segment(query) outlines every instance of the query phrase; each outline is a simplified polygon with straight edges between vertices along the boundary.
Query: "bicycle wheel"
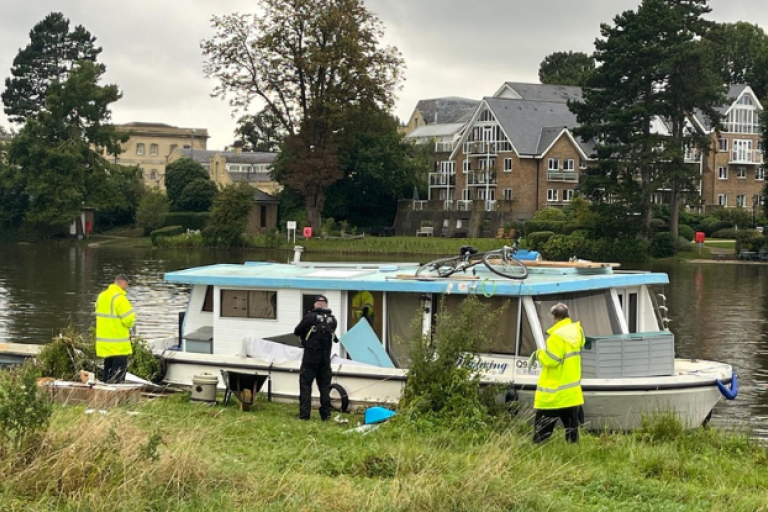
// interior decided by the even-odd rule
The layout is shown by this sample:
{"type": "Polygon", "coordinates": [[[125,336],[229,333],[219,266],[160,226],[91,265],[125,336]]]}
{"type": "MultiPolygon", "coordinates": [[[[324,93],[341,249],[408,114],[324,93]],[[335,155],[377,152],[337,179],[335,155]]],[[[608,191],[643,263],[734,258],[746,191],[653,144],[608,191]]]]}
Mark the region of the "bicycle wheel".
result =
{"type": "Polygon", "coordinates": [[[507,278],[520,280],[525,279],[528,275],[528,270],[526,266],[510,254],[508,255],[501,251],[494,251],[483,254],[483,262],[490,271],[500,276],[507,278]]]}
{"type": "Polygon", "coordinates": [[[444,258],[432,261],[420,267],[415,274],[416,277],[427,277],[431,274],[438,277],[448,277],[457,271],[457,265],[461,258],[454,257],[449,258],[444,258]]]}

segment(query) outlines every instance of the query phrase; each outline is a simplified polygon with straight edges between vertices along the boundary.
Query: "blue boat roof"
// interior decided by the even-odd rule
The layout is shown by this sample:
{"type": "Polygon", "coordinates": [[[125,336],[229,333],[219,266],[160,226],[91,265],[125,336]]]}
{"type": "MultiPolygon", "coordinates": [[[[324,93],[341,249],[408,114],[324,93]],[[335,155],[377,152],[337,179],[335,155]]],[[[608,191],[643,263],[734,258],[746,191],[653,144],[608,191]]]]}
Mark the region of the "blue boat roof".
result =
{"type": "Polygon", "coordinates": [[[585,270],[572,268],[529,268],[529,276],[524,280],[514,280],[497,276],[481,266],[477,266],[477,279],[466,279],[460,273],[458,278],[427,279],[423,280],[412,278],[419,264],[324,263],[318,262],[303,262],[297,265],[261,262],[249,262],[240,265],[224,264],[199,267],[164,274],[166,282],[191,285],[212,285],[228,287],[249,287],[277,289],[375,291],[451,294],[478,294],[510,296],[553,294],[642,285],[667,284],[669,279],[665,273],[633,272],[614,272],[611,268],[585,270]]]}

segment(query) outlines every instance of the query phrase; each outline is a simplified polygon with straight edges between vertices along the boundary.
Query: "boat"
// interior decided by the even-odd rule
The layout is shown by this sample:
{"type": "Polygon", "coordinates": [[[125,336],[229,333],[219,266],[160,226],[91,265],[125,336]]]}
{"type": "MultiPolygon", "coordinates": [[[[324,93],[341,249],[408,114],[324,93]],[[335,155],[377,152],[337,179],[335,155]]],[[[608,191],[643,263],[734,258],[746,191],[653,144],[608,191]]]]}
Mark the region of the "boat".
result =
{"type": "Polygon", "coordinates": [[[665,273],[619,270],[617,265],[577,261],[553,263],[530,260],[526,279],[509,279],[478,266],[470,272],[441,277],[417,276],[420,263],[349,263],[300,261],[299,251],[290,263],[258,262],[210,265],[166,273],[164,279],[171,284],[191,286],[187,308],[180,319],[178,336],[151,341],[154,352],[164,360],[166,383],[189,387],[197,374],[219,375],[222,370],[267,375],[266,392],[270,400],[285,401],[298,399],[298,378],[302,349],[292,330],[311,308],[317,294],[325,295],[339,322],[340,344],[335,344],[332,361],[334,403],[343,408],[398,403],[408,376],[407,340],[415,317],[427,335],[431,331],[439,306],[451,311],[468,295],[475,295],[492,308],[507,307],[494,330],[497,334],[477,357],[482,384],[504,384],[523,405],[532,404],[540,368],[527,365],[533,350],[545,347],[549,308],[560,301],[569,306],[571,317],[581,322],[588,340],[582,354],[585,424],[591,430],[632,430],[640,427],[646,416],[671,411],[689,428],[707,423],[718,400],[735,392],[736,378],[730,365],[712,361],[675,358],[673,333],[669,329],[663,287],[669,283],[665,273]]]}

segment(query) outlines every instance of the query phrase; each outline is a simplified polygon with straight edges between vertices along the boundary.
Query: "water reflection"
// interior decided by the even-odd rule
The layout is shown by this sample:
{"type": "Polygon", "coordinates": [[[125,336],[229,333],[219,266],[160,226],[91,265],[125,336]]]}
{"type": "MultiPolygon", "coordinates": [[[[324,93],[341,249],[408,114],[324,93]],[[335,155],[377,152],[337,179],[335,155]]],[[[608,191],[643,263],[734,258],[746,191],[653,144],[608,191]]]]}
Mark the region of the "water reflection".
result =
{"type": "MultiPolygon", "coordinates": [[[[93,310],[96,297],[118,273],[126,273],[131,279],[129,297],[137,311],[137,327],[139,334],[149,337],[170,336],[176,334],[178,313],[186,307],[188,289],[163,283],[164,272],[213,263],[241,263],[247,260],[268,260],[287,261],[292,256],[287,252],[183,250],[122,249],[63,244],[44,245],[0,245],[0,341],[45,343],[70,321],[82,331],[93,326],[93,310]]],[[[678,356],[729,362],[738,370],[740,382],[739,400],[720,403],[713,416],[713,424],[729,427],[750,427],[759,437],[768,437],[768,265],[690,264],[658,265],[654,270],[668,272],[671,284],[665,288],[672,331],[676,334],[678,356]]],[[[415,261],[418,257],[353,257],[359,260],[415,261]]],[[[350,259],[335,255],[320,255],[321,259],[350,259]]]]}

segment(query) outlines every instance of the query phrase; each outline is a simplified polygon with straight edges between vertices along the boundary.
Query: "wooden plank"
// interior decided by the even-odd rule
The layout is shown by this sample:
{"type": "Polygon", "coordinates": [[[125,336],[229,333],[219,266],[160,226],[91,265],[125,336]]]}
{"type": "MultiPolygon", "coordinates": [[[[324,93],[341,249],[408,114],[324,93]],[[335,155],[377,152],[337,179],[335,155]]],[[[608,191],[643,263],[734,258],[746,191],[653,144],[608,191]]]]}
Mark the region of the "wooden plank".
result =
{"type": "Polygon", "coordinates": [[[418,276],[407,274],[398,274],[395,279],[412,280],[479,280],[481,277],[474,275],[453,275],[446,277],[435,276],[427,275],[418,276]]]}
{"type": "Polygon", "coordinates": [[[622,265],[619,263],[606,263],[600,262],[580,261],[572,262],[539,260],[518,260],[527,267],[563,268],[589,268],[593,269],[598,268],[617,268],[622,265]]]}

